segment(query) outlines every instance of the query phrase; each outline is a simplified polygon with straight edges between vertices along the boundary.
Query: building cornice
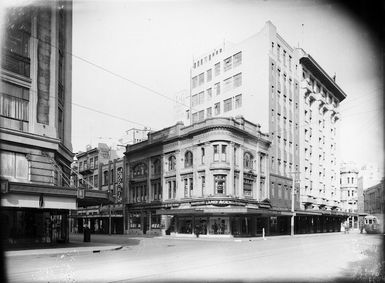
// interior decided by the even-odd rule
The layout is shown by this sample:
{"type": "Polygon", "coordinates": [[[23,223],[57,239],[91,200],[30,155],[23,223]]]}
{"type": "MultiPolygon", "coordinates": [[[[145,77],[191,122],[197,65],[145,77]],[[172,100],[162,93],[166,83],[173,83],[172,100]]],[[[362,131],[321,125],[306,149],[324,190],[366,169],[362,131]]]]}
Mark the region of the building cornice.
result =
{"type": "Polygon", "coordinates": [[[340,102],[344,100],[347,96],[345,92],[336,84],[335,80],[331,78],[315,60],[308,54],[303,54],[299,61],[301,65],[302,63],[309,71],[313,73],[318,80],[330,91],[334,94],[334,95],[340,102]]]}

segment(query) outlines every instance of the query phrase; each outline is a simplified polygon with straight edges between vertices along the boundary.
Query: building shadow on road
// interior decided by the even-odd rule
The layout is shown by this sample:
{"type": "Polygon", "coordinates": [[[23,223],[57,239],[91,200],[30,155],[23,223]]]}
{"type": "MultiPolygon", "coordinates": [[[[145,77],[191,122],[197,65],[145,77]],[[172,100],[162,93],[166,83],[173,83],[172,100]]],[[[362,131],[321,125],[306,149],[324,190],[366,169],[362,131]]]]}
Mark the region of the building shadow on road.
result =
{"type": "MultiPolygon", "coordinates": [[[[343,271],[346,277],[337,279],[336,282],[385,282],[385,272],[384,249],[384,235],[382,238],[382,243],[379,245],[373,245],[363,250],[360,254],[360,259],[352,261],[349,264],[343,271]]],[[[372,235],[368,235],[369,238],[372,235]]]]}

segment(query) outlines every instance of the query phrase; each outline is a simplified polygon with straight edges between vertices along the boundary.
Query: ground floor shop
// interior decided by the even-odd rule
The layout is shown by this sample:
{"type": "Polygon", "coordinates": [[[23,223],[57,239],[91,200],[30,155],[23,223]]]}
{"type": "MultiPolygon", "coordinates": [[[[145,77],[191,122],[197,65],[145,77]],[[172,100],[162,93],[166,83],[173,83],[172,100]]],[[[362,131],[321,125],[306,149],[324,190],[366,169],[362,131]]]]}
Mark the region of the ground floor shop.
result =
{"type": "Polygon", "coordinates": [[[282,235],[291,235],[291,219],[294,214],[294,234],[337,232],[341,231],[341,224],[353,215],[336,211],[314,211],[298,210],[293,214],[290,210],[276,209],[268,202],[260,202],[237,199],[206,199],[204,200],[191,200],[187,202],[180,202],[157,204],[130,205],[126,206],[126,233],[136,235],[150,234],[155,235],[189,235],[235,237],[250,237],[282,235]]]}
{"type": "Polygon", "coordinates": [[[42,209],[32,208],[2,208],[1,215],[3,239],[5,240],[5,246],[28,244],[35,243],[47,243],[68,242],[69,236],[69,224],[68,222],[69,210],[42,209]]]}
{"type": "Polygon", "coordinates": [[[98,206],[83,208],[79,208],[78,210],[71,213],[71,217],[73,220],[73,226],[71,226],[71,232],[76,233],[83,233],[84,227],[87,226],[92,234],[124,234],[123,223],[123,216],[122,205],[113,205],[109,206],[107,205],[105,206],[98,206]]]}

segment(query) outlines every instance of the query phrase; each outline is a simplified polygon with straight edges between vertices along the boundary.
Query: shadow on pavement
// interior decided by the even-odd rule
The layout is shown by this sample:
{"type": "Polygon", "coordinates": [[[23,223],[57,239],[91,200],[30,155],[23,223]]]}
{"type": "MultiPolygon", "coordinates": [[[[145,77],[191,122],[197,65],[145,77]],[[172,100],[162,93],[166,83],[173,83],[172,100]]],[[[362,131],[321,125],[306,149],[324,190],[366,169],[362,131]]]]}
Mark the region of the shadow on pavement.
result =
{"type": "Polygon", "coordinates": [[[348,266],[348,267],[343,270],[343,274],[345,274],[347,278],[338,278],[335,282],[385,282],[385,274],[384,247],[384,236],[380,245],[373,245],[362,251],[360,260],[351,261],[348,266]]]}

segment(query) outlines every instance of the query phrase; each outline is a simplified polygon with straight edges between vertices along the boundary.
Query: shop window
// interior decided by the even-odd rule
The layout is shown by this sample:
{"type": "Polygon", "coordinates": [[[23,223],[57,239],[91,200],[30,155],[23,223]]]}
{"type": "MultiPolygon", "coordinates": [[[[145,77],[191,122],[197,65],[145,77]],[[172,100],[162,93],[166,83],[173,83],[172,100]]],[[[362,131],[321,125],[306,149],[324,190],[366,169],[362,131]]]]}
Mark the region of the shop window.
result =
{"type": "Polygon", "coordinates": [[[215,189],[214,187],[215,194],[225,194],[226,190],[226,175],[214,175],[214,179],[215,189]]]}
{"type": "Polygon", "coordinates": [[[251,169],[249,170],[253,169],[253,157],[250,153],[246,152],[244,155],[244,165],[245,169],[251,169]]]}
{"type": "Polygon", "coordinates": [[[227,217],[210,217],[209,224],[209,234],[230,234],[229,223],[229,218],[227,217]]]}
{"type": "Polygon", "coordinates": [[[190,217],[179,217],[178,220],[178,233],[185,234],[191,234],[192,232],[192,218],[190,217]]]}
{"type": "Polygon", "coordinates": [[[27,159],[25,154],[18,153],[7,151],[0,151],[0,175],[6,177],[24,180],[29,180],[29,162],[27,159]]]}
{"type": "Polygon", "coordinates": [[[169,157],[168,160],[168,171],[174,171],[176,167],[176,160],[175,155],[174,157],[173,155],[169,157]]]}
{"type": "Polygon", "coordinates": [[[159,229],[161,224],[161,215],[157,215],[156,212],[157,211],[152,211],[151,214],[151,228],[154,229],[159,229]]]}
{"type": "Polygon", "coordinates": [[[137,214],[129,214],[129,224],[130,228],[136,229],[140,229],[141,227],[141,216],[138,212],[137,214]]]}

